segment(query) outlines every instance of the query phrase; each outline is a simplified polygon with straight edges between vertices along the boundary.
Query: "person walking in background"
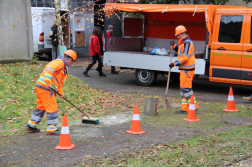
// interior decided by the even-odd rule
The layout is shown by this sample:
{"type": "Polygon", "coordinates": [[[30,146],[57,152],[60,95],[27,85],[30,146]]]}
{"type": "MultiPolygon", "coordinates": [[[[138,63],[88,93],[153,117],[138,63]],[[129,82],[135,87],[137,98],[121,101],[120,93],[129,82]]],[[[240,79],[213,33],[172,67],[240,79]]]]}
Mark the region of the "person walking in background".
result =
{"type": "MultiPolygon", "coordinates": [[[[52,33],[50,37],[51,38],[52,48],[52,60],[56,59],[58,54],[58,36],[57,27],[57,23],[55,19],[54,24],[51,28],[52,33]]],[[[64,35],[64,29],[62,26],[62,31],[64,35]]]]}
{"type": "Polygon", "coordinates": [[[37,128],[37,123],[38,125],[41,121],[46,110],[48,122],[46,133],[48,135],[61,135],[60,131],[56,127],[58,120],[58,108],[56,98],[56,93],[50,88],[52,88],[59,93],[61,98],[65,97],[62,88],[64,83],[68,75],[68,67],[72,65],[72,64],[76,62],[77,55],[75,51],[71,50],[68,50],[63,53],[65,57],[61,56],[47,64],[40,76],[36,84],[37,104],[36,108],[35,108],[31,117],[27,124],[26,129],[28,131],[36,132],[40,132],[40,129],[37,128]]]}
{"type": "MultiPolygon", "coordinates": [[[[106,30],[106,38],[113,38],[113,27],[114,29],[113,25],[109,25],[108,28],[108,30],[106,30]]],[[[111,74],[119,74],[119,72],[115,71],[115,66],[111,66],[111,74]]],[[[102,38],[103,48],[105,48],[104,33],[103,34],[102,38]]]]}
{"type": "MultiPolygon", "coordinates": [[[[183,25],[180,25],[176,27],[175,32],[175,36],[180,40],[178,41],[179,47],[177,47],[174,42],[175,41],[171,41],[171,45],[173,45],[173,49],[177,52],[178,52],[178,60],[169,64],[170,69],[171,68],[175,66],[178,66],[181,71],[180,74],[180,92],[182,100],[182,106],[181,110],[177,111],[175,111],[175,113],[180,114],[185,113],[187,114],[189,110],[190,98],[192,94],[193,96],[192,83],[193,79],[195,70],[195,54],[193,43],[192,41],[187,34],[187,30],[186,29],[183,25]]],[[[194,96],[195,110],[196,110],[200,107],[197,105],[195,97],[194,96]]]]}
{"type": "Polygon", "coordinates": [[[98,62],[98,66],[97,71],[99,72],[99,76],[106,76],[102,71],[103,63],[101,59],[100,42],[98,37],[100,30],[100,28],[96,26],[93,29],[92,35],[90,37],[90,56],[92,57],[92,61],[87,68],[83,73],[86,77],[89,77],[88,72],[96,62],[97,60],[98,62]]]}

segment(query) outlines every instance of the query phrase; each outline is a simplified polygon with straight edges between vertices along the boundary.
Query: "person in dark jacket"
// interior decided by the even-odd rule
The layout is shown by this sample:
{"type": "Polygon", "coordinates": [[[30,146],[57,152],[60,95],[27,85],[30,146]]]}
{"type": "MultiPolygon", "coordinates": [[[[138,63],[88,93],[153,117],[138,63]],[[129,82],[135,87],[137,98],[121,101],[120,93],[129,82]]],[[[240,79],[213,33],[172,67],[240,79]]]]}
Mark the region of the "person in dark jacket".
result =
{"type": "MultiPolygon", "coordinates": [[[[106,38],[113,38],[113,33],[112,35],[113,31],[113,27],[114,29],[113,25],[109,25],[108,28],[108,30],[106,30],[106,38]]],[[[117,74],[120,72],[115,71],[115,66],[111,66],[111,74],[117,74]]],[[[105,48],[104,37],[104,32],[102,38],[103,48],[105,48]]]]}
{"type": "Polygon", "coordinates": [[[99,76],[106,76],[102,71],[103,63],[100,56],[101,55],[100,48],[100,42],[98,37],[100,30],[100,28],[96,26],[93,29],[92,35],[90,37],[90,56],[92,57],[92,61],[87,68],[83,73],[86,77],[89,77],[88,72],[96,62],[97,60],[98,62],[98,67],[97,71],[99,72],[99,76]]]}
{"type": "MultiPolygon", "coordinates": [[[[53,60],[57,58],[58,54],[58,38],[57,27],[57,23],[55,19],[54,24],[51,28],[52,34],[50,37],[51,37],[52,47],[52,58],[53,60]]],[[[64,34],[64,29],[62,26],[62,31],[64,34]]]]}

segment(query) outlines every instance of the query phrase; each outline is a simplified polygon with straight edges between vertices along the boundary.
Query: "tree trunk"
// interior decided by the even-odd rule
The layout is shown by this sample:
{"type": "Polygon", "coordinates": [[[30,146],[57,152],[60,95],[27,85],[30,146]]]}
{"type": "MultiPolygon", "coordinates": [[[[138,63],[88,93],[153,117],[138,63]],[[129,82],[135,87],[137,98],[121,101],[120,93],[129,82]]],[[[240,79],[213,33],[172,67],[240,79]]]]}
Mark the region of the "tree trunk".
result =
{"type": "Polygon", "coordinates": [[[54,0],[55,8],[55,12],[57,25],[58,41],[60,46],[64,46],[63,35],[61,21],[60,13],[59,0],[54,0]]]}

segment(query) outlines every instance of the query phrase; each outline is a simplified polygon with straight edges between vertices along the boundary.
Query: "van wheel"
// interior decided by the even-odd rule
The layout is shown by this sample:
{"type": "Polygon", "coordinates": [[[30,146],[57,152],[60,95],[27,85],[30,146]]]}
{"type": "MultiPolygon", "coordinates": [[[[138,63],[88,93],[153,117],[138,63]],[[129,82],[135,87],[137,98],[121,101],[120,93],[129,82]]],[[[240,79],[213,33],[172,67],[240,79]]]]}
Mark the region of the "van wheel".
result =
{"type": "Polygon", "coordinates": [[[157,73],[155,71],[149,70],[140,69],[136,69],[135,72],[135,74],[136,80],[139,85],[146,86],[152,85],[156,80],[157,76],[157,73]]]}

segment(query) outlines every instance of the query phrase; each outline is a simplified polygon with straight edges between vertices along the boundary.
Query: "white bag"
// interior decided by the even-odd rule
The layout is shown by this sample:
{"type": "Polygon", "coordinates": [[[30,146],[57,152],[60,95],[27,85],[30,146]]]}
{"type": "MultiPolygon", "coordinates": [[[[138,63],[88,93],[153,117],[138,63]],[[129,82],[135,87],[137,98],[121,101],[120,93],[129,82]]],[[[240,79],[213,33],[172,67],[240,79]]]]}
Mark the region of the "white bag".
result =
{"type": "Polygon", "coordinates": [[[159,55],[168,55],[168,54],[165,50],[165,48],[161,48],[163,49],[156,49],[156,54],[159,55]]]}
{"type": "Polygon", "coordinates": [[[53,35],[53,31],[50,31],[49,33],[49,37],[53,35]]]}

